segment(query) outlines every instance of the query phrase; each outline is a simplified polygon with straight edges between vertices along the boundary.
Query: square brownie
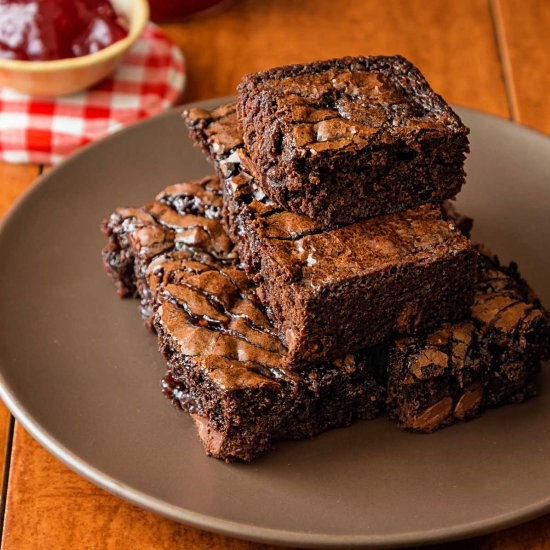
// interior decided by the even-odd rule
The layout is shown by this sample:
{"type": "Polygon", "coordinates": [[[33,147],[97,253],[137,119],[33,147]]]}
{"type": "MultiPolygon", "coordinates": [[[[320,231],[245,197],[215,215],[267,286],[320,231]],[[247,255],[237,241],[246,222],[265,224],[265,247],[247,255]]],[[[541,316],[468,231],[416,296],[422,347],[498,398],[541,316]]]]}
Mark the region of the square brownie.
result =
{"type": "Polygon", "coordinates": [[[160,285],[155,323],[160,349],[167,362],[168,369],[163,385],[166,395],[185,410],[190,412],[197,425],[199,435],[209,455],[228,460],[239,459],[249,461],[266,451],[275,439],[295,439],[308,438],[332,428],[347,426],[355,420],[376,418],[385,408],[386,386],[386,350],[369,350],[340,359],[307,366],[300,372],[289,371],[283,365],[286,352],[255,293],[254,287],[241,268],[221,266],[192,274],[185,260],[177,268],[172,262],[167,269],[160,258],[155,268],[151,267],[151,274],[160,285]]]}
{"type": "Polygon", "coordinates": [[[475,416],[482,408],[522,402],[536,394],[536,377],[540,369],[541,361],[550,358],[550,316],[517,270],[517,265],[502,266],[496,257],[481,247],[471,318],[460,323],[448,323],[437,329],[424,335],[397,339],[390,349],[388,377],[388,416],[397,420],[402,427],[412,431],[431,432],[457,420],[464,420],[475,416]]]}
{"type": "Polygon", "coordinates": [[[220,224],[218,181],[215,177],[167,188],[146,208],[118,209],[106,224],[108,243],[104,253],[107,271],[126,294],[138,296],[147,304],[146,317],[153,312],[160,348],[167,361],[167,372],[162,385],[166,395],[194,418],[207,454],[226,460],[252,460],[267,450],[275,440],[307,438],[329,429],[345,426],[358,419],[372,419],[385,412],[408,430],[427,432],[476,415],[486,407],[521,401],[534,394],[534,378],[541,360],[548,357],[550,334],[548,315],[513,265],[501,268],[496,259],[484,253],[478,269],[473,316],[462,322],[444,325],[426,333],[305,367],[299,372],[284,367],[287,352],[256,294],[255,284],[247,277],[220,224]],[[161,223],[153,217],[160,201],[178,216],[163,215],[161,223]],[[198,233],[188,240],[190,225],[191,215],[198,233]],[[204,238],[209,230],[216,238],[204,238]]]}
{"type": "Polygon", "coordinates": [[[469,149],[467,136],[468,130],[446,102],[432,90],[418,69],[401,56],[374,56],[370,57],[349,57],[281,67],[246,75],[239,86],[238,113],[252,172],[264,192],[282,207],[308,216],[327,225],[346,223],[403,210],[426,203],[439,203],[456,195],[464,182],[464,158],[469,149]]]}
{"type": "Polygon", "coordinates": [[[258,287],[258,295],[268,310],[288,350],[287,361],[298,369],[303,362],[318,361],[384,342],[392,336],[437,326],[443,322],[458,320],[468,315],[473,296],[476,254],[470,243],[451,222],[443,217],[440,206],[423,205],[416,208],[332,229],[304,215],[283,210],[263,193],[256,180],[247,170],[249,160],[238,139],[239,131],[234,107],[228,105],[211,112],[192,110],[184,114],[193,138],[207,151],[224,179],[224,219],[231,239],[236,243],[247,273],[258,287]]]}

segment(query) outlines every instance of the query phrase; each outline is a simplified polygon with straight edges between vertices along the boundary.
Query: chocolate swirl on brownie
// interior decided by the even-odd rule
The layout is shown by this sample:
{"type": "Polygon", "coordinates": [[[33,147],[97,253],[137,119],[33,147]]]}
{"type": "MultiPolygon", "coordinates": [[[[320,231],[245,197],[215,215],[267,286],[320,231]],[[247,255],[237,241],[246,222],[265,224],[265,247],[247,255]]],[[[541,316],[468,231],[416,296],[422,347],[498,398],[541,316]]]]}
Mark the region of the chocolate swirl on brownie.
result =
{"type": "Polygon", "coordinates": [[[199,181],[173,185],[162,191],[154,201],[140,208],[118,208],[102,226],[102,230],[109,240],[101,253],[105,267],[115,283],[119,295],[139,297],[142,301],[142,315],[147,319],[151,318],[153,297],[145,280],[146,271],[150,263],[161,254],[172,254],[178,256],[202,259],[215,259],[228,264],[234,263],[237,258],[232,245],[220,223],[222,196],[219,180],[215,177],[208,177],[199,181]]]}

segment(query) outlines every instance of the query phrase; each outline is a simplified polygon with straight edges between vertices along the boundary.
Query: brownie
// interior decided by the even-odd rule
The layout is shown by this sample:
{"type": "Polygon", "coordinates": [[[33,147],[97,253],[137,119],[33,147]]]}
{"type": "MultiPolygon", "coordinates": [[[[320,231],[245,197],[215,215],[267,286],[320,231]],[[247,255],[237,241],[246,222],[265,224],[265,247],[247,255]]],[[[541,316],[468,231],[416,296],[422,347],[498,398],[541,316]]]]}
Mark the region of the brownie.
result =
{"type": "Polygon", "coordinates": [[[346,223],[403,210],[428,202],[437,203],[457,195],[464,182],[464,158],[469,149],[467,136],[468,130],[446,102],[432,90],[418,69],[401,56],[374,56],[370,57],[351,57],[276,68],[245,76],[239,86],[238,112],[253,173],[263,191],[283,208],[304,214],[324,224],[346,223]]]}
{"type": "Polygon", "coordinates": [[[254,287],[242,269],[220,267],[211,270],[206,264],[200,272],[191,275],[187,265],[167,267],[158,262],[155,277],[163,285],[158,294],[159,304],[155,320],[160,349],[169,365],[164,382],[165,393],[194,418],[206,451],[210,455],[227,460],[239,459],[249,461],[266,451],[275,439],[294,439],[307,438],[329,429],[349,425],[353,420],[374,418],[383,410],[386,395],[384,350],[370,350],[332,362],[309,366],[298,374],[283,367],[285,351],[254,292],[254,287]]]}
{"type": "Polygon", "coordinates": [[[389,361],[388,394],[388,416],[398,420],[401,426],[412,431],[432,432],[457,420],[464,420],[475,416],[482,408],[522,402],[536,393],[536,376],[540,369],[541,360],[550,359],[550,317],[525,281],[519,275],[516,264],[502,267],[497,258],[481,248],[476,286],[471,318],[460,323],[448,323],[424,336],[398,338],[391,348],[389,361]]]}
{"type": "Polygon", "coordinates": [[[501,267],[496,259],[483,252],[472,317],[459,323],[443,325],[431,332],[308,366],[298,372],[285,367],[286,350],[256,294],[256,287],[243,270],[219,223],[219,185],[214,177],[187,185],[171,186],[161,193],[155,202],[139,209],[119,209],[103,227],[107,229],[106,268],[124,294],[147,297],[146,318],[154,310],[160,348],[167,361],[167,372],[162,385],[166,395],[194,418],[207,454],[227,460],[252,460],[268,449],[274,440],[307,438],[332,428],[345,426],[357,419],[370,419],[385,413],[398,421],[405,428],[417,431],[432,431],[456,420],[472,418],[485,407],[521,401],[534,393],[534,374],[538,371],[541,359],[549,357],[549,317],[514,266],[501,267]],[[162,216],[162,223],[153,218],[159,207],[156,203],[167,204],[177,217],[162,216]],[[182,239],[189,231],[189,215],[202,238],[182,239]],[[215,236],[206,238],[206,228],[215,236]]]}
{"type": "Polygon", "coordinates": [[[152,298],[145,276],[147,268],[153,259],[163,253],[209,261],[215,259],[229,265],[237,259],[232,245],[220,223],[222,202],[220,182],[217,177],[211,176],[198,181],[173,185],[168,187],[158,195],[154,201],[140,208],[118,208],[102,225],[102,230],[109,240],[102,252],[103,263],[114,282],[118,293],[122,297],[128,296],[141,297],[142,316],[152,322],[152,298]]]}
{"type": "Polygon", "coordinates": [[[520,402],[535,393],[535,385],[531,374],[539,370],[540,359],[549,359],[550,342],[549,321],[548,314],[533,291],[519,273],[517,264],[513,262],[506,266],[501,266],[497,257],[493,256],[487,250],[483,250],[482,260],[478,269],[477,295],[472,308],[472,317],[491,355],[491,375],[487,383],[487,401],[489,405],[496,405],[512,402],[520,402]]]}
{"type": "Polygon", "coordinates": [[[476,254],[470,243],[451,222],[445,219],[439,206],[427,204],[408,210],[331,229],[305,215],[283,210],[265,195],[247,169],[248,158],[238,139],[240,134],[233,106],[224,106],[210,113],[200,110],[190,110],[185,116],[194,139],[205,149],[216,164],[220,177],[225,179],[224,196],[224,218],[231,239],[237,244],[247,273],[258,287],[258,295],[267,308],[288,351],[288,366],[300,368],[303,363],[319,361],[382,343],[395,334],[406,334],[436,326],[446,321],[456,321],[468,315],[473,296],[476,254]]]}
{"type": "Polygon", "coordinates": [[[397,420],[402,427],[412,431],[431,432],[459,420],[466,420],[475,416],[479,413],[483,402],[485,389],[484,374],[490,364],[488,352],[482,347],[472,319],[457,323],[448,323],[426,334],[415,338],[409,337],[397,339],[391,350],[391,366],[389,370],[388,391],[388,416],[397,420]]]}

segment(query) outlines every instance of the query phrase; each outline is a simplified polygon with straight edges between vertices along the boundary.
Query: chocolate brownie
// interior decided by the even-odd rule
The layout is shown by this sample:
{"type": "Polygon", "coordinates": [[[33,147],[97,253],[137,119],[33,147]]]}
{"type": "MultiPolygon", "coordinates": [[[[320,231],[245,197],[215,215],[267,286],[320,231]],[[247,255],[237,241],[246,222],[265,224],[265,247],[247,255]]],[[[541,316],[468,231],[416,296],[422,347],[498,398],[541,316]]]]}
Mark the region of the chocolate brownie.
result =
{"type": "Polygon", "coordinates": [[[490,353],[491,358],[490,377],[487,383],[487,401],[489,405],[497,405],[510,402],[520,402],[535,393],[535,389],[532,374],[539,370],[540,359],[549,359],[550,341],[549,316],[533,291],[519,273],[517,264],[513,262],[507,266],[501,266],[498,260],[487,251],[483,251],[482,260],[478,269],[478,280],[476,286],[477,295],[472,308],[472,317],[490,353]]]}
{"type": "Polygon", "coordinates": [[[353,420],[375,418],[385,405],[385,371],[384,350],[371,350],[338,360],[307,367],[298,374],[282,366],[285,351],[255,294],[253,286],[242,269],[220,267],[211,270],[206,264],[200,272],[191,275],[185,260],[180,265],[167,267],[158,262],[154,277],[162,283],[158,296],[159,304],[155,320],[160,348],[168,364],[168,372],[164,382],[165,392],[182,408],[189,411],[197,424],[199,434],[208,454],[226,460],[251,460],[269,448],[274,439],[296,439],[310,437],[328,429],[349,425],[353,420]]]}
{"type": "Polygon", "coordinates": [[[154,201],[140,208],[118,208],[102,225],[102,230],[109,240],[102,252],[104,265],[114,281],[119,295],[140,297],[142,304],[142,314],[144,318],[152,320],[152,297],[145,281],[145,273],[150,262],[161,253],[169,253],[173,255],[200,259],[207,261],[213,258],[230,264],[237,258],[232,245],[220,223],[222,202],[220,181],[215,177],[207,177],[202,180],[173,185],[161,192],[154,201]]]}
{"type": "Polygon", "coordinates": [[[397,419],[402,427],[412,431],[430,432],[445,426],[457,420],[464,420],[477,416],[484,401],[485,382],[484,375],[490,365],[489,353],[482,347],[472,319],[458,323],[448,323],[429,333],[415,338],[409,337],[397,339],[391,350],[391,365],[388,382],[388,415],[392,418],[397,419]]]}
{"type": "Polygon", "coordinates": [[[406,334],[466,317],[472,302],[476,255],[470,243],[452,223],[443,218],[440,206],[426,204],[409,210],[332,229],[301,214],[282,210],[264,194],[246,168],[248,159],[238,140],[239,132],[234,110],[231,106],[224,106],[211,113],[191,109],[185,116],[193,137],[207,150],[225,181],[224,194],[224,217],[230,237],[237,244],[247,273],[258,287],[258,295],[267,308],[288,350],[287,363],[299,369],[303,362],[315,362],[381,343],[396,334],[406,334]]]}
{"type": "Polygon", "coordinates": [[[432,90],[418,69],[401,56],[376,56],[372,57],[351,57],[276,68],[244,76],[239,88],[238,112],[253,173],[263,191],[283,208],[304,214],[324,224],[346,223],[411,208],[427,202],[438,203],[457,194],[464,182],[464,159],[468,149],[468,130],[446,102],[432,90]]]}
{"type": "Polygon", "coordinates": [[[548,357],[549,341],[548,316],[513,265],[503,269],[494,258],[484,255],[480,267],[472,318],[457,324],[448,324],[428,334],[344,356],[295,372],[284,367],[286,351],[256,294],[254,284],[247,278],[218,223],[219,208],[211,208],[202,191],[207,186],[216,197],[217,178],[206,178],[201,182],[167,188],[158,198],[177,210],[169,225],[152,219],[159,206],[117,210],[108,237],[106,268],[126,294],[147,297],[147,317],[154,301],[159,345],[169,364],[163,384],[164,391],[175,403],[192,414],[208,454],[227,460],[252,460],[279,438],[302,439],[332,428],[348,425],[352,420],[373,418],[385,411],[407,429],[430,432],[455,420],[473,417],[485,407],[520,401],[533,394],[533,378],[542,358],[548,357]],[[180,249],[182,236],[189,232],[189,215],[194,216],[194,224],[202,238],[192,238],[180,249]],[[205,239],[205,227],[216,237],[205,239]],[[202,199],[191,200],[195,190],[202,199]],[[112,257],[113,243],[119,248],[112,257]]]}
{"type": "Polygon", "coordinates": [[[388,388],[388,415],[398,420],[401,426],[412,431],[431,432],[455,421],[467,419],[476,415],[482,407],[522,402],[536,393],[536,376],[540,369],[541,360],[550,359],[550,317],[527,284],[520,276],[515,264],[503,267],[495,256],[481,249],[476,286],[471,318],[461,323],[447,324],[423,336],[398,338],[390,350],[388,388]]]}

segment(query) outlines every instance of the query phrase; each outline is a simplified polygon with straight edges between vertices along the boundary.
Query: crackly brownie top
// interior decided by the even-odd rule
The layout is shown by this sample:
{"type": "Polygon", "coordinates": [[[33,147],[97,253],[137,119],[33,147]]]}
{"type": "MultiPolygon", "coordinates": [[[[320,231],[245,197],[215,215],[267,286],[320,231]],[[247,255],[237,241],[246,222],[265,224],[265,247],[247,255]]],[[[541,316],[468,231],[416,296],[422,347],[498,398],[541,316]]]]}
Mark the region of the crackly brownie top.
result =
{"type": "Polygon", "coordinates": [[[240,268],[227,268],[205,264],[190,266],[186,259],[166,266],[159,257],[152,271],[163,280],[159,298],[161,303],[157,313],[156,325],[161,335],[169,336],[178,354],[193,358],[209,370],[209,377],[225,387],[235,385],[248,386],[270,381],[280,375],[280,365],[285,351],[256,296],[249,280],[240,268]]]}
{"type": "Polygon", "coordinates": [[[202,146],[206,154],[210,156],[213,161],[222,160],[228,156],[232,152],[243,147],[243,136],[238,122],[235,103],[231,102],[220,106],[211,110],[207,110],[200,108],[192,108],[183,111],[182,116],[190,131],[192,139],[199,140],[198,144],[202,146]]]}
{"type": "MultiPolygon", "coordinates": [[[[548,347],[550,343],[550,318],[547,311],[541,306],[540,302],[525,280],[520,275],[515,262],[503,268],[497,257],[480,247],[481,252],[478,269],[478,277],[472,310],[472,316],[482,330],[494,330],[518,339],[519,345],[525,346],[525,342],[522,337],[526,335],[535,327],[542,327],[541,337],[548,347]]],[[[545,352],[548,354],[550,348],[545,352]]]]}
{"type": "Polygon", "coordinates": [[[261,239],[270,257],[280,268],[281,274],[289,280],[300,280],[309,285],[315,285],[333,280],[336,272],[342,277],[358,276],[382,270],[397,263],[426,261],[438,255],[455,254],[470,248],[469,241],[461,235],[452,222],[443,219],[440,208],[432,205],[425,205],[402,212],[359,222],[345,227],[330,229],[304,215],[281,209],[264,194],[246,168],[249,161],[242,144],[234,106],[226,105],[211,112],[200,110],[190,110],[185,116],[187,123],[200,134],[202,142],[227,178],[225,190],[233,195],[243,217],[261,239]]]}
{"type": "Polygon", "coordinates": [[[312,154],[352,147],[359,148],[375,140],[383,142],[388,139],[414,139],[418,133],[429,131],[467,134],[468,130],[444,100],[432,90],[419,70],[402,56],[374,56],[370,57],[351,57],[276,68],[244,76],[240,86],[240,113],[243,118],[243,124],[247,124],[246,117],[247,101],[260,95],[284,129],[284,139],[296,148],[312,154]]]}
{"type": "Polygon", "coordinates": [[[252,217],[247,221],[263,243],[264,249],[272,261],[279,266],[281,274],[289,280],[302,282],[313,286],[334,280],[336,272],[339,278],[358,277],[385,270],[397,265],[430,261],[434,258],[457,254],[470,248],[468,240],[459,233],[452,223],[442,219],[440,208],[428,205],[330,230],[302,215],[285,211],[275,211],[264,204],[263,197],[259,200],[248,180],[241,173],[231,178],[228,182],[239,201],[246,202],[252,217]]]}
{"type": "Polygon", "coordinates": [[[147,261],[168,250],[191,252],[196,251],[206,251],[216,258],[227,259],[232,257],[232,245],[220,223],[222,201],[220,183],[217,177],[212,176],[199,181],[183,183],[169,186],[158,195],[154,201],[141,208],[117,208],[106,224],[109,230],[119,235],[135,256],[147,261]]]}

